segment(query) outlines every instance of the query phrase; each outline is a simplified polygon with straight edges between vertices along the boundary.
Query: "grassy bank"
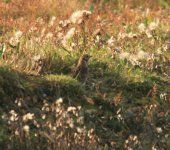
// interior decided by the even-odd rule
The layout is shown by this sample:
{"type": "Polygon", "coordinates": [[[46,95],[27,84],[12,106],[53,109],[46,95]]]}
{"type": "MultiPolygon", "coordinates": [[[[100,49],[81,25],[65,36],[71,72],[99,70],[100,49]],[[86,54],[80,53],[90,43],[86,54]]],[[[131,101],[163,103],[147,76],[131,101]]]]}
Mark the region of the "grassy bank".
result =
{"type": "Polygon", "coordinates": [[[0,123],[0,147],[4,149],[48,149],[52,150],[59,149],[128,149],[155,149],[153,150],[169,149],[170,145],[170,115],[169,111],[170,101],[170,37],[169,4],[167,0],[155,1],[139,1],[131,0],[126,2],[122,1],[78,1],[73,0],[66,6],[67,1],[51,1],[47,4],[42,1],[16,1],[11,0],[0,2],[3,9],[0,12],[1,19],[0,24],[0,111],[1,116],[0,123]],[[73,77],[73,73],[79,59],[85,50],[91,57],[88,64],[89,72],[86,84],[83,84],[73,77]],[[76,11],[85,9],[87,11],[76,11]]]}

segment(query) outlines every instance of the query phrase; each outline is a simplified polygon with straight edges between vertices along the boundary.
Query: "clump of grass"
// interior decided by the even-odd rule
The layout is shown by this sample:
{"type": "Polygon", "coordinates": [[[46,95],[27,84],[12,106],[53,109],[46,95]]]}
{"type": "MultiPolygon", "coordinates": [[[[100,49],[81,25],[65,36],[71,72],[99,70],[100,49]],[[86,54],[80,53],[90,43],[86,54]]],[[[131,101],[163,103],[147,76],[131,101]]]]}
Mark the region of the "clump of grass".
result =
{"type": "Polygon", "coordinates": [[[8,68],[1,67],[0,70],[0,85],[1,91],[0,91],[2,99],[1,100],[5,97],[16,96],[23,90],[24,90],[23,81],[24,81],[22,75],[19,73],[12,70],[8,68]]]}
{"type": "Polygon", "coordinates": [[[14,100],[18,97],[24,97],[28,95],[30,96],[36,94],[41,100],[43,94],[47,94],[47,96],[49,96],[53,99],[54,99],[58,97],[64,97],[68,100],[67,98],[70,97],[70,98],[79,97],[81,99],[85,93],[85,88],[81,83],[69,76],[63,75],[47,75],[43,77],[31,76],[25,75],[10,69],[1,67],[0,70],[0,86],[1,104],[3,105],[5,104],[5,100],[9,99],[14,100]]]}
{"type": "Polygon", "coordinates": [[[85,90],[81,83],[69,76],[63,75],[46,75],[44,78],[48,85],[48,83],[50,83],[56,91],[57,92],[61,92],[61,96],[69,96],[67,95],[74,96],[79,96],[85,94],[85,90]]]}

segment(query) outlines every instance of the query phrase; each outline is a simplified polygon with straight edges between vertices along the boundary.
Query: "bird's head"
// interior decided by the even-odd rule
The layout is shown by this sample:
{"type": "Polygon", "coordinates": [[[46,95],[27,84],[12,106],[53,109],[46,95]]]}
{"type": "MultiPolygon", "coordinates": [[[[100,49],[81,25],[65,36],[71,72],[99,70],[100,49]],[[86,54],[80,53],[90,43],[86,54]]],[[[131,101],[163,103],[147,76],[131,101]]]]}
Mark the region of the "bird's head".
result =
{"type": "Polygon", "coordinates": [[[91,56],[87,54],[83,54],[82,59],[84,61],[88,62],[88,61],[91,56]]]}

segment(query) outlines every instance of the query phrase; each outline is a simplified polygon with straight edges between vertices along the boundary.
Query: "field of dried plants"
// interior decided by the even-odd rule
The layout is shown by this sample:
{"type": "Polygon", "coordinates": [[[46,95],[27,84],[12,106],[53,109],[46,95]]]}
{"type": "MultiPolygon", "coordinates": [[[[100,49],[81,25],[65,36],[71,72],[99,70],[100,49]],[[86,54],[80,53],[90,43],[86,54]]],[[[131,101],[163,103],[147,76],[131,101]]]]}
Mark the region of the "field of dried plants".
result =
{"type": "Polygon", "coordinates": [[[7,150],[58,150],[62,149],[77,150],[170,150],[170,41],[170,2],[166,0],[71,0],[26,0],[1,0],[0,4],[0,118],[0,149],[7,150]],[[83,83],[73,76],[78,61],[84,53],[88,54],[90,58],[85,67],[89,69],[86,75],[86,82],[83,83]]]}

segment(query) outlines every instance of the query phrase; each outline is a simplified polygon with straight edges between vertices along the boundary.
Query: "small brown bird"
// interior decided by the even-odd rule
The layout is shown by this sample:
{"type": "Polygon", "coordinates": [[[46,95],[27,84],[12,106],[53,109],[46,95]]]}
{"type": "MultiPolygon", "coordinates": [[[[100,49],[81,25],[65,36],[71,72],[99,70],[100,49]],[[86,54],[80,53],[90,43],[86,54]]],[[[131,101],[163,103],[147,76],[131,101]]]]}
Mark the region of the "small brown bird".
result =
{"type": "Polygon", "coordinates": [[[155,98],[158,90],[158,85],[155,83],[150,91],[148,92],[147,97],[155,98]]]}
{"type": "Polygon", "coordinates": [[[80,81],[80,82],[85,83],[86,83],[88,75],[88,61],[91,56],[90,56],[86,53],[82,55],[79,60],[75,70],[74,73],[74,77],[80,81]]]}

